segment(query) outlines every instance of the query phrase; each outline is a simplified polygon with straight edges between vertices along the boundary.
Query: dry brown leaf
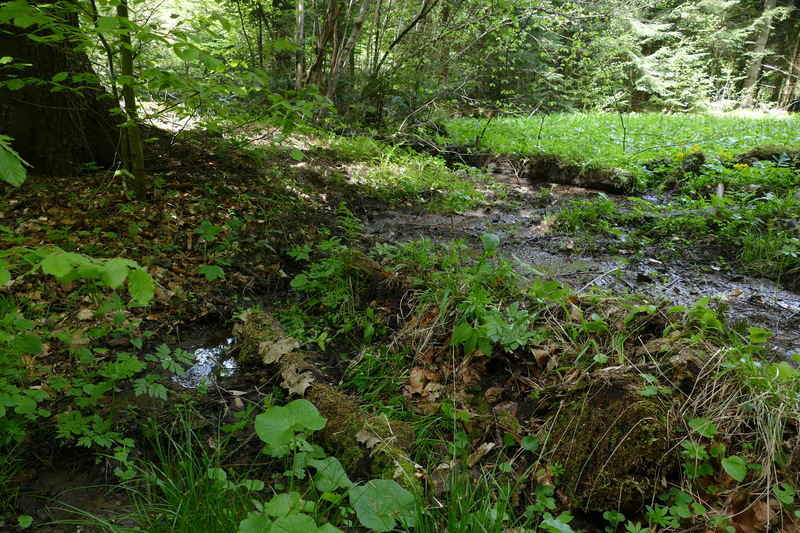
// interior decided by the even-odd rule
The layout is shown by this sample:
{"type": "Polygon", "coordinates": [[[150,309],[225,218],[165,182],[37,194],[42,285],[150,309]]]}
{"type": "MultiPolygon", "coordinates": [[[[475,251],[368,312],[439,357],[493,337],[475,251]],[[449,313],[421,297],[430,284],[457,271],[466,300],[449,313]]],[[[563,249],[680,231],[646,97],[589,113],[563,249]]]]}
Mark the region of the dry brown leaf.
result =
{"type": "Polygon", "coordinates": [[[374,433],[367,430],[363,429],[356,433],[355,437],[357,441],[365,445],[367,449],[371,449],[381,443],[381,439],[374,433]]]}
{"type": "Polygon", "coordinates": [[[291,394],[302,396],[307,388],[313,383],[314,379],[310,372],[306,372],[298,373],[295,366],[291,365],[284,370],[281,374],[284,380],[280,385],[291,394]]]}

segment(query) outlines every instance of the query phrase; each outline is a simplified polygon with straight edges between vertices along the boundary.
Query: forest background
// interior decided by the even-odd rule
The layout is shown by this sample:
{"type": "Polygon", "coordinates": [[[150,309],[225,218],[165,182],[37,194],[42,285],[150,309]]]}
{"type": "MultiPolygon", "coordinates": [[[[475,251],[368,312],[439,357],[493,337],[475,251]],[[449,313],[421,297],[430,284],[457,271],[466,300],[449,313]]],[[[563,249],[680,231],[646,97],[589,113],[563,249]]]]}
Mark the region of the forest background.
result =
{"type": "Polygon", "coordinates": [[[167,109],[185,115],[214,110],[228,119],[231,112],[251,114],[288,132],[301,115],[334,129],[345,125],[397,132],[454,115],[493,115],[498,112],[542,113],[594,109],[622,112],[717,110],[757,106],[784,108],[794,100],[800,63],[800,24],[794,2],[721,0],[637,2],[589,2],[425,0],[421,3],[377,0],[270,2],[247,1],[213,2],[75,2],[46,3],[6,1],[0,9],[3,80],[0,84],[0,130],[18,153],[41,172],[62,174],[84,163],[114,164],[116,130],[126,114],[132,122],[167,109]],[[163,105],[137,109],[136,98],[163,105]],[[336,107],[335,119],[324,102],[336,107]],[[126,101],[124,113],[116,102],[126,101]]]}

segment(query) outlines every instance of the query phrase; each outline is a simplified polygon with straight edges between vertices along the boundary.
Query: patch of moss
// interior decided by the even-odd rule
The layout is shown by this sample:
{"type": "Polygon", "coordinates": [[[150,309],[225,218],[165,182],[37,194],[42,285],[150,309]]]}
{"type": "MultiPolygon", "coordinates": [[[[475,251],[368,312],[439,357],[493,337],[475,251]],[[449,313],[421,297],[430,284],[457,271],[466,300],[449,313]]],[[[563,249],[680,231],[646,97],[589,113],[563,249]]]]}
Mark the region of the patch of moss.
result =
{"type": "Polygon", "coordinates": [[[562,489],[576,507],[583,510],[600,511],[619,509],[626,512],[639,510],[658,489],[657,482],[664,471],[670,471],[677,466],[677,458],[672,451],[667,422],[666,410],[658,397],[645,397],[639,394],[641,388],[639,376],[617,376],[610,380],[600,380],[572,389],[550,426],[551,460],[563,466],[562,489]]]}

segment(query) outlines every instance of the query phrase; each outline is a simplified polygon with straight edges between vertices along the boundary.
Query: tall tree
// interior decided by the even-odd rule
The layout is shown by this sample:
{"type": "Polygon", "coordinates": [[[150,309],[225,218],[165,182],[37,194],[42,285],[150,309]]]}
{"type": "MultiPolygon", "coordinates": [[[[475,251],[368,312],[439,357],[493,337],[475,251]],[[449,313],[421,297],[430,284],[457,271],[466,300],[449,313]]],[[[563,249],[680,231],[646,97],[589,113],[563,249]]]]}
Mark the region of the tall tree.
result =
{"type": "Polygon", "coordinates": [[[13,147],[32,165],[35,173],[59,176],[69,175],[90,162],[108,168],[114,164],[119,140],[119,128],[111,116],[111,110],[119,106],[98,82],[78,35],[76,0],[47,3],[38,1],[34,3],[13,2],[0,7],[0,49],[7,62],[0,83],[0,132],[15,139],[13,147]]]}
{"type": "Polygon", "coordinates": [[[772,22],[774,10],[778,0],[764,0],[764,5],[763,12],[759,20],[760,27],[749,60],[743,86],[743,107],[752,107],[755,100],[755,95],[763,58],[767,45],[772,27],[772,22]]]}

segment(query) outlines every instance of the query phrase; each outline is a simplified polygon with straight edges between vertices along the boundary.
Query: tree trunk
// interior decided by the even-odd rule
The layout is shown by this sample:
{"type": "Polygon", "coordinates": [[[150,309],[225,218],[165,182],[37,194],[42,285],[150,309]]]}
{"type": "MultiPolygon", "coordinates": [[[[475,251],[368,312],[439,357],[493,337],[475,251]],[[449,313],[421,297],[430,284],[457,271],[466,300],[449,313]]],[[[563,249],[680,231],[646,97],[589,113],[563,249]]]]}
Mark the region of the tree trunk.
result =
{"type": "MultiPolygon", "coordinates": [[[[123,30],[120,34],[120,66],[121,73],[126,82],[122,84],[122,90],[127,118],[125,125],[126,133],[124,140],[130,159],[130,171],[133,177],[133,190],[137,200],[142,201],[146,200],[146,191],[143,147],[140,134],[138,113],[134,87],[133,56],[133,50],[130,33],[123,30]]],[[[117,7],[117,15],[122,23],[128,20],[128,7],[127,0],[121,0],[117,7]]]]}
{"type": "Polygon", "coordinates": [[[783,108],[795,99],[794,95],[798,76],[800,76],[800,29],[797,22],[793,22],[793,31],[789,33],[793,36],[793,47],[789,63],[788,72],[781,96],[780,104],[783,108]]]}
{"type": "MultiPolygon", "coordinates": [[[[0,132],[13,138],[13,148],[34,167],[33,173],[55,176],[68,176],[91,163],[107,168],[114,166],[120,134],[117,125],[109,113],[119,105],[98,83],[86,54],[75,49],[75,40],[68,38],[57,41],[36,43],[28,37],[34,33],[41,36],[54,34],[52,30],[40,30],[34,27],[22,28],[6,24],[0,31],[0,48],[2,55],[14,58],[14,63],[31,65],[19,71],[19,79],[25,80],[25,86],[13,91],[6,86],[0,86],[0,132]],[[61,73],[66,79],[56,84],[50,81],[61,73]]],[[[77,17],[72,8],[72,0],[46,8],[49,14],[63,17],[64,23],[54,26],[66,32],[77,32],[77,17]]]]}
{"type": "Polygon", "coordinates": [[[304,78],[305,68],[305,28],[305,0],[297,0],[295,15],[295,45],[298,47],[296,51],[296,67],[295,83],[298,89],[302,87],[304,78]]]}
{"type": "Polygon", "coordinates": [[[743,86],[743,107],[752,107],[755,101],[755,95],[763,56],[766,49],[772,25],[772,12],[776,6],[777,0],[765,0],[764,6],[763,19],[763,26],[757,37],[748,66],[745,79],[743,86]]]}
{"type": "Polygon", "coordinates": [[[332,64],[326,94],[329,99],[334,100],[337,86],[347,61],[355,46],[357,40],[362,30],[369,2],[369,0],[362,0],[359,12],[354,22],[352,30],[346,43],[336,55],[336,62],[332,64]]]}

